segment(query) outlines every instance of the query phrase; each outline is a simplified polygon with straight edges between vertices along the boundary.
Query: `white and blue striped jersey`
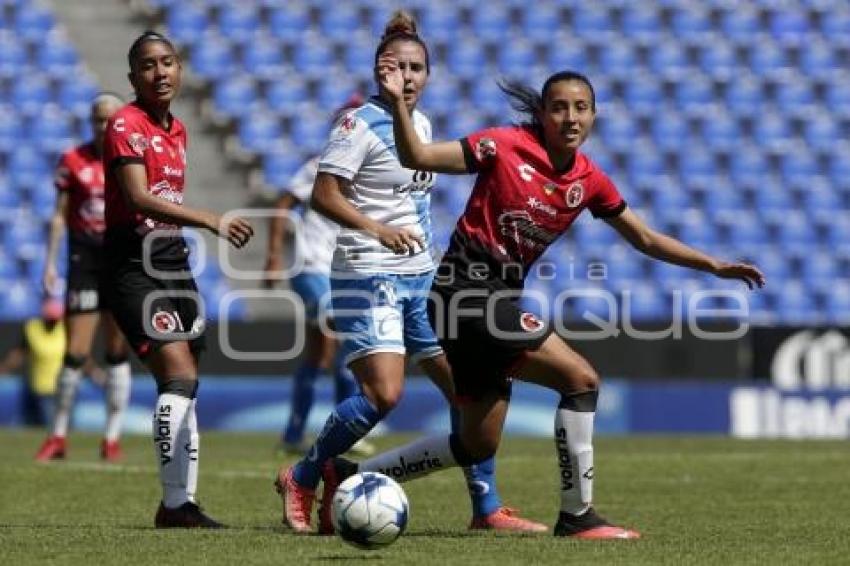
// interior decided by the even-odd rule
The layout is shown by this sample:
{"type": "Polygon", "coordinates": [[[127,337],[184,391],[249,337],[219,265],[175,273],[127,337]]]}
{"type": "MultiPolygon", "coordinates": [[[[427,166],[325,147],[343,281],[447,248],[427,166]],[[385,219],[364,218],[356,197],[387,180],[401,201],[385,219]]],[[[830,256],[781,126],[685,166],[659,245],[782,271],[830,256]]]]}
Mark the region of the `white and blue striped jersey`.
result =
{"type": "MultiPolygon", "coordinates": [[[[434,173],[416,171],[402,167],[398,160],[394,139],[391,110],[379,99],[373,96],[366,104],[344,115],[333,128],[329,141],[319,161],[318,172],[329,173],[350,181],[344,189],[345,196],[361,213],[382,224],[398,228],[407,226],[424,239],[425,247],[410,255],[397,255],[382,245],[374,236],[355,230],[342,227],[338,235],[332,266],[334,271],[368,273],[421,273],[435,269],[431,253],[430,192],[435,180],[434,173]]],[[[413,111],[414,128],[422,141],[431,142],[431,124],[421,112],[413,111]]]]}

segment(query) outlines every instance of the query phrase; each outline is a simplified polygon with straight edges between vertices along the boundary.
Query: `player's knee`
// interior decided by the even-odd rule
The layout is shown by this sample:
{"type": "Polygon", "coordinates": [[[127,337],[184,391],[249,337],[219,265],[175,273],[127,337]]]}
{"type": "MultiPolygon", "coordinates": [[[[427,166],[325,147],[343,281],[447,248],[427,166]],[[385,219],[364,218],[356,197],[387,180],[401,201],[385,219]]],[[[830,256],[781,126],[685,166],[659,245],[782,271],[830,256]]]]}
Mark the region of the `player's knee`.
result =
{"type": "Polygon", "coordinates": [[[107,352],[104,357],[105,363],[110,366],[114,366],[123,364],[129,361],[129,356],[127,352],[123,350],[117,350],[115,351],[107,352]]]}
{"type": "Polygon", "coordinates": [[[600,383],[600,378],[598,373],[589,365],[585,365],[585,367],[571,372],[567,380],[566,390],[561,393],[575,393],[589,391],[595,391],[599,389],[600,383]]]}
{"type": "Polygon", "coordinates": [[[159,395],[167,394],[171,394],[190,399],[195,399],[197,394],[198,384],[197,378],[187,377],[179,377],[157,382],[157,391],[159,395]]]}
{"type": "Polygon", "coordinates": [[[398,404],[401,398],[402,389],[390,388],[385,388],[373,392],[372,398],[370,400],[381,415],[384,415],[392,411],[398,404]]]}

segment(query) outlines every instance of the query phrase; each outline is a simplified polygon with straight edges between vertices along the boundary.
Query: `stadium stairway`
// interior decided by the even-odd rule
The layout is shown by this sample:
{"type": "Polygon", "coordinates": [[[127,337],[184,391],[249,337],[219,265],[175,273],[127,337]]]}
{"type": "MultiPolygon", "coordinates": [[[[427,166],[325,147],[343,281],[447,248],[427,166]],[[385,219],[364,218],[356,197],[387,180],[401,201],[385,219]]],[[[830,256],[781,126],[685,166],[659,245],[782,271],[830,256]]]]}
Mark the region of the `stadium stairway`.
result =
{"type": "MultiPolygon", "coordinates": [[[[57,17],[65,26],[68,34],[102,87],[132,98],[132,91],[128,82],[126,53],[132,40],[149,26],[135,17],[126,0],[50,0],[49,4],[57,17]]],[[[187,87],[188,77],[184,72],[184,91],[173,107],[174,114],[185,122],[189,137],[189,152],[187,204],[211,209],[220,212],[247,206],[248,192],[245,187],[245,175],[224,158],[220,135],[207,133],[199,112],[200,96],[187,87]]],[[[264,220],[254,219],[252,223],[256,231],[255,239],[245,248],[235,253],[230,249],[228,255],[235,269],[262,270],[267,237],[264,220]]],[[[253,299],[245,303],[249,318],[279,318],[289,313],[279,300],[253,299]]],[[[258,289],[258,281],[227,278],[231,289],[258,289]]],[[[211,261],[217,256],[217,238],[204,231],[203,235],[211,261]]]]}

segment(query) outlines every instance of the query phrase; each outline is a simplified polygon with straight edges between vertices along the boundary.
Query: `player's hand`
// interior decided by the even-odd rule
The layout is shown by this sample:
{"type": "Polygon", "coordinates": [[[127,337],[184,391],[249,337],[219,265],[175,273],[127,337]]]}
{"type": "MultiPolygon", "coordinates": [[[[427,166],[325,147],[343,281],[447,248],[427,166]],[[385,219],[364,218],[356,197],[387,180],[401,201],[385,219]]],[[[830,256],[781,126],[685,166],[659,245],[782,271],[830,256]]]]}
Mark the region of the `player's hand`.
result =
{"type": "Polygon", "coordinates": [[[217,217],[217,221],[213,223],[215,227],[214,231],[218,236],[228,240],[230,244],[238,249],[244,247],[254,234],[253,228],[245,219],[238,217],[232,217],[225,221],[222,217],[217,217]]]}
{"type": "Polygon", "coordinates": [[[423,238],[415,233],[410,229],[405,227],[399,228],[383,227],[377,235],[380,243],[394,252],[399,255],[416,253],[417,249],[421,250],[425,248],[423,238]]]}
{"type": "Polygon", "coordinates": [[[55,293],[58,278],[58,274],[55,265],[50,264],[45,266],[45,270],[43,275],[42,282],[43,292],[47,295],[51,295],[55,293]]]}
{"type": "Polygon", "coordinates": [[[386,51],[379,56],[376,68],[379,82],[393,102],[397,102],[403,99],[404,83],[405,83],[403,75],[398,65],[398,60],[392,51],[386,51]]]}
{"type": "Polygon", "coordinates": [[[738,279],[744,281],[750,290],[756,286],[760,288],[764,286],[766,281],[762,272],[755,266],[747,263],[741,262],[734,263],[720,262],[713,273],[717,276],[726,279],[738,279]]]}
{"type": "Polygon", "coordinates": [[[262,282],[262,287],[266,289],[271,289],[275,287],[277,283],[282,280],[283,261],[279,254],[271,254],[267,256],[264,271],[262,282]]]}

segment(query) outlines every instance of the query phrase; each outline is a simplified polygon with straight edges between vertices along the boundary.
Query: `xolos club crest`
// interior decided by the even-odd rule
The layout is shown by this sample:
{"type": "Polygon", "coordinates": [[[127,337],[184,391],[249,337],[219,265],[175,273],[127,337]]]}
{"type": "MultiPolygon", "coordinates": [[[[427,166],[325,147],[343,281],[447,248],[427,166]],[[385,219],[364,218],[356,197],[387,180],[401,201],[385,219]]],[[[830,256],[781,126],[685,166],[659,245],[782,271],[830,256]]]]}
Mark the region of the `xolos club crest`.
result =
{"type": "Polygon", "coordinates": [[[571,209],[577,208],[582,202],[584,195],[584,189],[582,183],[576,182],[568,188],[565,194],[565,199],[567,207],[571,209]]]}

